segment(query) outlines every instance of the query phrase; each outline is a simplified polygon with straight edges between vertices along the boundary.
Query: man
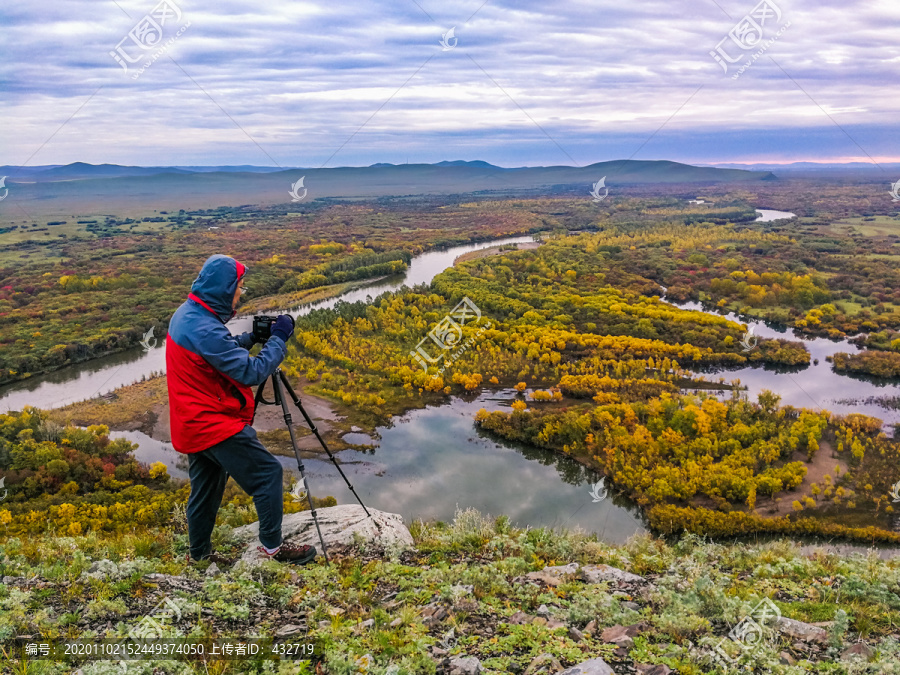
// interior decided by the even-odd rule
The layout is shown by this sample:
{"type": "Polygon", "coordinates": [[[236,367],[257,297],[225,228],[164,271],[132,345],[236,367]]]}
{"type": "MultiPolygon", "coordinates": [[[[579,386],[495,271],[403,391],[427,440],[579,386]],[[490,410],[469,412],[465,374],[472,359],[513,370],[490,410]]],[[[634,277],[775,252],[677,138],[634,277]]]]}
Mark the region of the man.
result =
{"type": "Polygon", "coordinates": [[[311,562],[317,553],[315,547],[282,544],[281,528],[283,512],[283,470],[280,463],[260,442],[251,424],[254,417],[254,386],[264,382],[274,373],[286,354],[286,342],[293,333],[294,321],[289,315],[278,316],[272,327],[271,336],[257,356],[251,358],[249,350],[255,342],[252,332],[233,336],[224,324],[235,315],[248,269],[232,257],[216,254],[207,259],[193,284],[188,298],[176,311],[170,323],[166,344],[166,358],[172,444],[177,451],[188,455],[191,491],[187,506],[187,516],[190,545],[189,559],[231,562],[211,552],[211,535],[229,474],[253,498],[259,519],[259,553],[262,557],[301,564],[311,562]]]}

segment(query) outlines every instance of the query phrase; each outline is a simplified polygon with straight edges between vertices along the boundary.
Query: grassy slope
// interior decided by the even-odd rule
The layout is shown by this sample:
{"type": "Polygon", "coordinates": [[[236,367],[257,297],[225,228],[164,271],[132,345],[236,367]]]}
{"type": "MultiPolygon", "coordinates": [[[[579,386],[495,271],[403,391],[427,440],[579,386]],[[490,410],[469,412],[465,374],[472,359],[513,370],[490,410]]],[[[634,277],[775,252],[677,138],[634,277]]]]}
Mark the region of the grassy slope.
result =
{"type": "MultiPolygon", "coordinates": [[[[791,675],[810,672],[851,673],[839,654],[858,636],[877,648],[868,668],[857,666],[853,673],[895,673],[900,654],[894,628],[900,618],[900,573],[896,562],[871,557],[840,558],[819,553],[805,558],[792,543],[713,545],[690,537],[671,546],[651,538],[637,538],[625,546],[612,547],[576,533],[514,529],[503,516],[492,521],[471,510],[457,513],[453,524],[412,523],[417,550],[401,553],[367,545],[331,550],[332,560],[296,568],[268,562],[253,573],[229,570],[217,578],[205,575],[206,562],[189,569],[183,561],[186,544],[182,511],[169,530],[108,538],[98,535],[0,540],[0,574],[28,579],[0,587],[0,638],[18,634],[93,638],[122,636],[166,595],[187,601],[192,611],[165,635],[270,635],[285,624],[308,624],[310,637],[324,648],[325,663],[318,673],[364,673],[357,660],[367,654],[373,659],[368,673],[422,673],[446,672],[429,650],[443,640],[452,645],[449,656],[471,655],[479,658],[488,673],[522,672],[538,656],[547,652],[566,667],[601,655],[620,673],[631,673],[635,664],[665,664],[681,673],[719,673],[708,661],[711,647],[764,597],[772,598],[783,616],[811,622],[834,621],[828,643],[816,648],[803,647],[795,640],[775,640],[747,653],[746,662],[760,672],[791,675]],[[607,564],[644,576],[651,585],[589,584],[570,578],[556,586],[526,583],[521,577],[545,566],[573,562],[607,564]],[[617,653],[599,635],[604,627],[644,624],[632,647],[617,653]],[[540,621],[517,626],[508,619],[519,610],[534,616],[542,603],[564,626],[552,629],[540,621]],[[113,560],[117,565],[108,579],[87,579],[81,575],[96,560],[113,560]],[[419,612],[434,601],[449,610],[447,618],[428,625],[419,612]],[[142,577],[153,572],[184,576],[184,591],[142,577]],[[780,663],[785,652],[799,662],[795,667],[780,663]],[[375,625],[362,631],[353,627],[371,617],[375,625]]],[[[293,666],[278,670],[244,661],[180,667],[171,661],[132,662],[128,672],[229,672],[313,672],[293,666]]],[[[73,670],[61,664],[33,661],[27,664],[5,661],[0,654],[2,672],[55,673],[73,670]]],[[[228,526],[218,526],[213,541],[220,552],[236,551],[228,526]]],[[[97,661],[84,667],[84,674],[112,672],[119,664],[97,661]]]]}

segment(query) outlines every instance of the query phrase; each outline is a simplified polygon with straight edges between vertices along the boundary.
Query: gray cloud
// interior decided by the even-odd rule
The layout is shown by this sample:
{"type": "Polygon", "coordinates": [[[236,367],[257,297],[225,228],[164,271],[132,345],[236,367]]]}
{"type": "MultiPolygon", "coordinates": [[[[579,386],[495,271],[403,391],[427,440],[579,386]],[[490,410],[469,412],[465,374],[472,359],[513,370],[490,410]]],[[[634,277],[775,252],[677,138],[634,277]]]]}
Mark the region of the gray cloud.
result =
{"type": "Polygon", "coordinates": [[[736,0],[698,3],[650,2],[625,6],[619,3],[457,2],[415,2],[285,3],[263,7],[231,1],[187,0],[179,3],[187,29],[161,58],[134,80],[108,55],[154,2],[95,3],[84,0],[50,0],[45,3],[4,8],[4,62],[0,68],[4,97],[0,105],[5,164],[23,163],[62,126],[30,164],[82,161],[136,164],[240,163],[318,166],[333,156],[328,166],[450,159],[485,159],[502,165],[587,163],[633,155],[640,159],[664,158],[691,161],[900,157],[900,142],[891,125],[897,114],[896,72],[900,56],[891,28],[900,20],[900,5],[883,0],[849,8],[846,3],[776,0],[789,27],[758,61],[736,81],[725,75],[708,53],[755,4],[736,0]],[[443,52],[438,40],[453,25],[458,47],[443,52]]]}

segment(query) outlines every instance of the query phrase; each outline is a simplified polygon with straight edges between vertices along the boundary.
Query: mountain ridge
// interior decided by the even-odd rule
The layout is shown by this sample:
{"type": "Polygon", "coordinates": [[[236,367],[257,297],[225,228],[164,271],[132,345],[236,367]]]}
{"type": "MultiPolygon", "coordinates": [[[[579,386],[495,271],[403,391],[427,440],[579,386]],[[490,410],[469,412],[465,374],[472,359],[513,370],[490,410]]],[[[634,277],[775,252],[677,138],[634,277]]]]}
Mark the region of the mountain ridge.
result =
{"type": "MultiPolygon", "coordinates": [[[[725,167],[691,165],[670,160],[607,160],[580,167],[561,165],[522,167],[503,167],[481,160],[444,160],[436,163],[407,163],[403,164],[377,163],[367,166],[347,166],[318,168],[306,167],[264,167],[253,165],[230,165],[208,166],[197,165],[167,166],[150,166],[122,165],[106,163],[96,165],[84,162],[75,162],[64,165],[48,165],[33,167],[10,165],[0,166],[0,173],[6,173],[11,182],[54,182],[58,180],[87,180],[95,178],[111,179],[172,174],[199,174],[226,173],[273,174],[298,171],[313,172],[342,171],[384,171],[435,168],[450,170],[486,170],[500,172],[532,173],[598,170],[609,168],[634,169],[640,167],[642,172],[651,168],[706,172],[710,170],[756,172],[748,169],[725,167]]],[[[727,177],[723,172],[719,177],[727,177]]]]}
{"type": "Polygon", "coordinates": [[[116,211],[142,211],[206,208],[252,204],[264,206],[296,203],[306,205],[318,199],[406,198],[430,195],[473,194],[570,194],[580,192],[589,199],[593,185],[602,179],[612,195],[618,187],[629,184],[706,184],[778,180],[772,172],[694,166],[666,160],[613,160],[594,163],[583,167],[564,166],[502,168],[485,162],[457,160],[438,164],[386,164],[368,167],[300,168],[236,171],[225,170],[189,171],[175,167],[124,167],[78,163],[26,173],[11,172],[11,167],[0,167],[10,191],[6,204],[17,202],[31,217],[79,214],[101,214],[116,211]],[[293,187],[301,177],[305,181],[297,194],[293,187]]]}

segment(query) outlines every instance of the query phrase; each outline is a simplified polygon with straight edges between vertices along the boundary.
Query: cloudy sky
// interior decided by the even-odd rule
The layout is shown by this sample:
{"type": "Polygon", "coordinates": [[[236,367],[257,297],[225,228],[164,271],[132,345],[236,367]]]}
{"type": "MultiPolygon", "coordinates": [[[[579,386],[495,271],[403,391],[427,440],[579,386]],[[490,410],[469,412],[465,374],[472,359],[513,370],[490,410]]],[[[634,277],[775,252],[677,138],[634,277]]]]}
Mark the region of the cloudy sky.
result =
{"type": "Polygon", "coordinates": [[[898,0],[765,0],[712,0],[553,2],[529,0],[361,0],[256,3],[220,0],[44,0],[32,3],[7,3],[1,8],[3,60],[0,64],[0,164],[58,164],[77,161],[148,165],[233,164],[312,167],[482,159],[502,166],[583,165],[611,159],[670,159],[683,162],[900,161],[899,92],[898,0]]]}

